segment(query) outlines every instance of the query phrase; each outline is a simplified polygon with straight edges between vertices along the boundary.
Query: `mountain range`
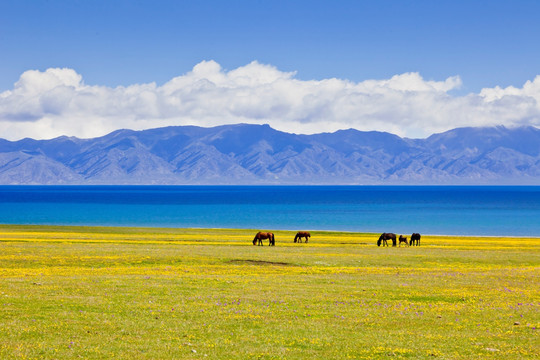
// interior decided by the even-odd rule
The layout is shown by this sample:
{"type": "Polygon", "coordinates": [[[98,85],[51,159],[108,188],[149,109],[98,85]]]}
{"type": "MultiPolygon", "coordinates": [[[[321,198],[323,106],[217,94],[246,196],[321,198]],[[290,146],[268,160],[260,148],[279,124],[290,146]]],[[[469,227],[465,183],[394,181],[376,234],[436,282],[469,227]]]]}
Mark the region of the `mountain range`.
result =
{"type": "Polygon", "coordinates": [[[410,139],[383,132],[364,132],[352,129],[311,135],[299,135],[278,131],[267,125],[236,124],[207,128],[191,126],[170,127],[139,131],[119,130],[102,137],[87,139],[64,136],[48,140],[23,139],[18,141],[0,140],[0,184],[533,184],[540,185],[540,130],[534,127],[507,128],[502,126],[479,128],[458,128],[423,139],[410,139]]]}

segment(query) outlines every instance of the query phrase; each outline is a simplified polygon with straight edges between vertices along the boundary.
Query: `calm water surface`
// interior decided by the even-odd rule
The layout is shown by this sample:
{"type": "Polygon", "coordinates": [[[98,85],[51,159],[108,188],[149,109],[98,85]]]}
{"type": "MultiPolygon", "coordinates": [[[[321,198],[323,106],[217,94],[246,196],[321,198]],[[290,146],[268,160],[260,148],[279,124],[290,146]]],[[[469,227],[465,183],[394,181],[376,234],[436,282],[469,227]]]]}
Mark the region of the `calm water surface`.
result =
{"type": "Polygon", "coordinates": [[[0,186],[0,224],[38,224],[172,227],[202,227],[221,228],[337,230],[348,231],[441,234],[497,235],[510,236],[540,236],[540,186],[309,186],[0,186]]]}

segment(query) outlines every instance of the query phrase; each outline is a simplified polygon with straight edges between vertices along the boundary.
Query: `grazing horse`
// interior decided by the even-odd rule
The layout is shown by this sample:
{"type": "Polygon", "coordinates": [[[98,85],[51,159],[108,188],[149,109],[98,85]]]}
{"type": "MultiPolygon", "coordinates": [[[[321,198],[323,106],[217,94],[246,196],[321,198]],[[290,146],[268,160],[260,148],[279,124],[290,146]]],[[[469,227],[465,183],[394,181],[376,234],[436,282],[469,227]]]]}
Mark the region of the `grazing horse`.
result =
{"type": "Polygon", "coordinates": [[[384,246],[388,246],[387,240],[392,240],[392,246],[394,247],[397,245],[396,236],[394,233],[382,233],[380,237],[377,242],[377,246],[381,246],[381,242],[383,245],[384,246]]]}
{"type": "Polygon", "coordinates": [[[299,231],[296,235],[294,239],[294,243],[302,243],[302,238],[305,238],[305,243],[309,242],[308,241],[310,236],[311,236],[309,232],[305,231],[299,231]]]}
{"type": "Polygon", "coordinates": [[[412,246],[417,245],[415,246],[420,246],[420,242],[421,236],[419,233],[414,233],[411,235],[410,244],[408,245],[412,246]]]}
{"type": "Polygon", "coordinates": [[[399,246],[401,246],[401,243],[406,243],[404,244],[408,246],[409,245],[407,241],[407,237],[405,237],[402,235],[400,235],[399,238],[399,246]]]}
{"type": "Polygon", "coordinates": [[[258,232],[255,236],[253,240],[253,245],[257,245],[257,241],[258,243],[258,245],[262,246],[263,245],[262,240],[265,239],[269,239],[269,246],[274,246],[275,244],[275,238],[273,233],[269,232],[258,232]]]}

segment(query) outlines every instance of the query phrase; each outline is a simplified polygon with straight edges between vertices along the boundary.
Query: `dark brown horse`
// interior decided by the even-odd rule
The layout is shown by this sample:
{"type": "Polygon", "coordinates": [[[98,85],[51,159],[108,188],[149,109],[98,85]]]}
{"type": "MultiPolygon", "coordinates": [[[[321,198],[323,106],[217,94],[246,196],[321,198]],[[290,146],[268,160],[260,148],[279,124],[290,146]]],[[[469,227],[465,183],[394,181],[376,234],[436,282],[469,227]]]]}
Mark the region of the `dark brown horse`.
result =
{"type": "Polygon", "coordinates": [[[396,236],[394,233],[382,233],[380,237],[377,242],[377,246],[381,246],[381,242],[383,245],[384,246],[388,246],[387,240],[392,240],[392,246],[394,247],[397,245],[396,236]]]}
{"type": "Polygon", "coordinates": [[[294,239],[294,243],[302,243],[302,238],[305,238],[305,243],[309,242],[308,241],[310,236],[311,236],[309,232],[305,231],[299,231],[296,235],[294,239]]]}
{"type": "Polygon", "coordinates": [[[265,239],[269,239],[269,246],[274,246],[275,244],[275,238],[273,233],[269,232],[258,232],[255,236],[253,240],[253,245],[257,245],[257,243],[258,241],[258,245],[262,246],[263,244],[262,240],[265,239]]]}
{"type": "Polygon", "coordinates": [[[412,246],[420,246],[420,242],[421,236],[419,233],[413,233],[411,236],[409,245],[412,246]]]}
{"type": "Polygon", "coordinates": [[[399,238],[399,245],[400,247],[402,243],[406,243],[404,244],[408,246],[409,245],[407,241],[407,237],[405,237],[402,235],[400,235],[399,238]]]}

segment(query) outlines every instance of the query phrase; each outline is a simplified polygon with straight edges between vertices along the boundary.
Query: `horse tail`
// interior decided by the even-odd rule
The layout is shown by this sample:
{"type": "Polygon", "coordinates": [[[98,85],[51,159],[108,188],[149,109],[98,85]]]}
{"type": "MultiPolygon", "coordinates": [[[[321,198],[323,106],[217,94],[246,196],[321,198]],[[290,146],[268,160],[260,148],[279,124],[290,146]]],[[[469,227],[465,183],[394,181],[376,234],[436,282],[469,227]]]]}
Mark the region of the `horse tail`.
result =
{"type": "Polygon", "coordinates": [[[273,233],[271,233],[272,243],[272,245],[275,245],[275,237],[273,233]]]}

